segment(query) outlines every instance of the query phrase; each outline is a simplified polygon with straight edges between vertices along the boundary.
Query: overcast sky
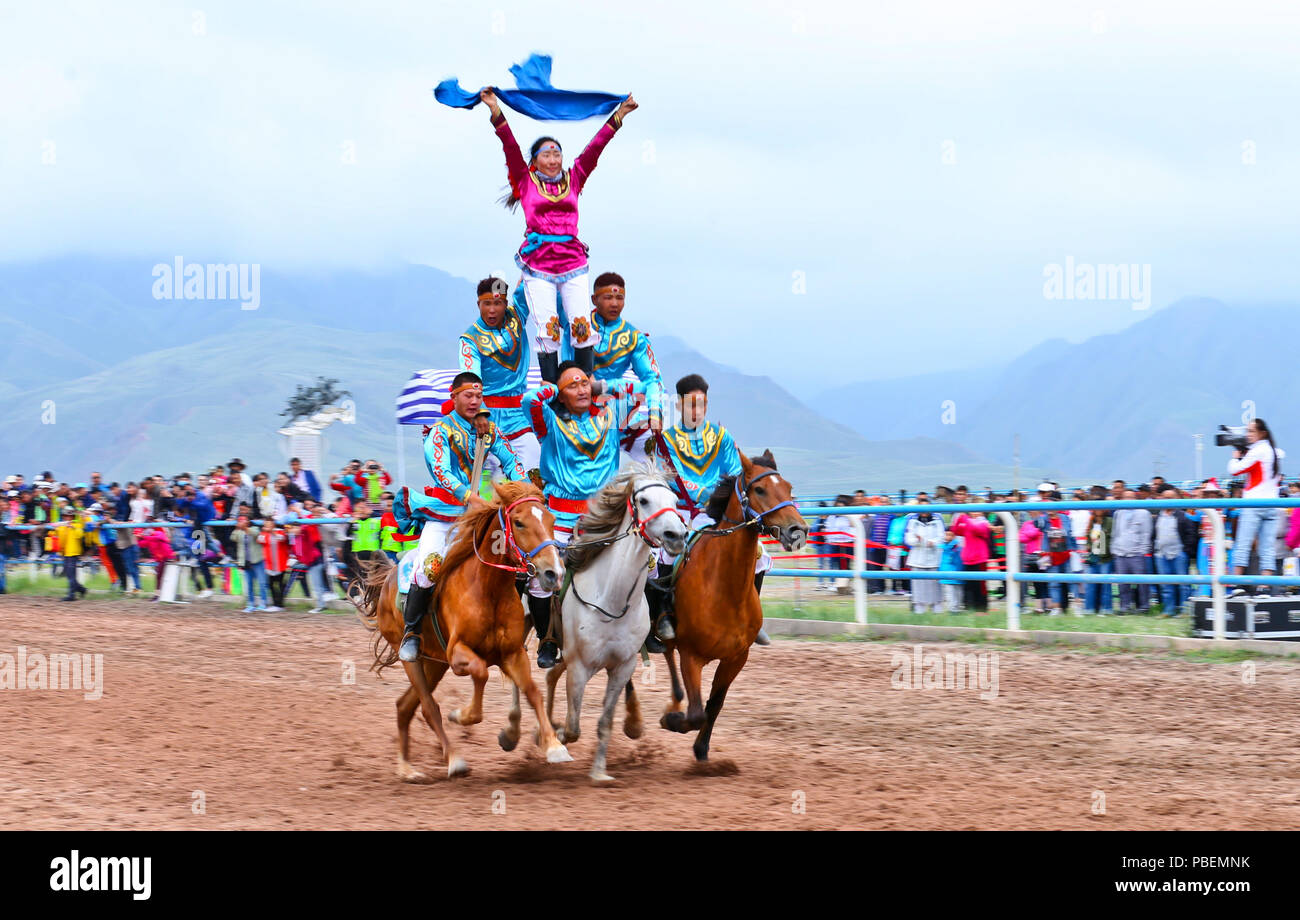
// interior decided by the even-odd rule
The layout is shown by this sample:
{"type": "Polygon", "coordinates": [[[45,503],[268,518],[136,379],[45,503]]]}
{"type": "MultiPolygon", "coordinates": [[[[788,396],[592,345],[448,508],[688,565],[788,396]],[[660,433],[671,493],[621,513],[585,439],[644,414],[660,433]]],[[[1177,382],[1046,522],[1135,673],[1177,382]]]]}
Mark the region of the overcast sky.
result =
{"type": "MultiPolygon", "coordinates": [[[[502,155],[482,107],[468,113],[436,104],[431,87],[451,75],[468,88],[512,84],[507,67],[535,50],[552,54],[557,87],[633,92],[642,105],[607,149],[583,197],[581,230],[595,272],[613,268],[628,277],[630,320],[693,341],[712,358],[779,379],[803,394],[851,380],[993,363],[1053,335],[1075,340],[1124,327],[1147,314],[1126,300],[1046,300],[1043,269],[1054,262],[1149,264],[1152,311],[1188,294],[1249,301],[1293,298],[1298,284],[1300,8],[1296,3],[1104,2],[697,3],[214,3],[186,3],[6,4],[0,15],[0,260],[20,260],[61,253],[203,255],[288,270],[419,261],[470,279],[511,267],[524,222],[494,203],[505,181],[502,155]]],[[[538,124],[506,110],[520,142],[554,132],[571,158],[600,122],[538,124]]]]}

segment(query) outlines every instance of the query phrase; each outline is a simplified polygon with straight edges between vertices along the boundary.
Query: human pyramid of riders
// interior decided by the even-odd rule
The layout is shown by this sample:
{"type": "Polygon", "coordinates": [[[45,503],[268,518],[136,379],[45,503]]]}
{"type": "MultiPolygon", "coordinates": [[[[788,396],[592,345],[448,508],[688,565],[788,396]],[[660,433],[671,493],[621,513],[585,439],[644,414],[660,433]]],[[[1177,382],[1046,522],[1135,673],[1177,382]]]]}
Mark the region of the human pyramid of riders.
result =
{"type": "MultiPolygon", "coordinates": [[[[488,468],[511,480],[534,479],[555,519],[554,538],[562,549],[581,536],[586,503],[628,462],[657,461],[669,472],[680,510],[694,529],[717,523],[702,510],[720,479],[743,474],[739,451],[726,429],[706,419],[708,383],[696,373],[676,382],[681,422],[666,428],[667,398],[648,335],[622,317],[628,293],[624,277],[613,271],[600,273],[589,290],[587,248],[578,238],[578,200],[603,150],[638,104],[627,95],[567,169],[559,141],[546,135],[533,142],[525,159],[491,87],[479,92],[505,154],[509,191],[502,201],[512,210],[522,205],[526,234],[514,258],[522,276],[512,292],[501,278],[486,278],[477,285],[478,317],[459,338],[458,368],[443,418],[426,432],[423,455],[434,485],[421,491],[402,487],[393,507],[405,541],[418,542],[399,561],[399,592],[406,592],[400,660],[418,661],[423,616],[429,611],[444,554],[463,512],[485,504],[472,477],[481,440],[488,468]],[[529,392],[527,376],[535,352],[543,383],[529,392]]],[[[552,591],[533,576],[526,586],[527,607],[539,640],[538,666],[551,669],[561,653],[551,629],[552,591]]],[[[660,653],[675,631],[664,593],[651,583],[645,588],[652,617],[646,650],[660,653]]],[[[772,562],[764,552],[755,563],[756,588],[772,562]]],[[[659,575],[667,575],[675,558],[659,551],[659,575]]],[[[769,644],[760,628],[757,643],[769,644]]]]}

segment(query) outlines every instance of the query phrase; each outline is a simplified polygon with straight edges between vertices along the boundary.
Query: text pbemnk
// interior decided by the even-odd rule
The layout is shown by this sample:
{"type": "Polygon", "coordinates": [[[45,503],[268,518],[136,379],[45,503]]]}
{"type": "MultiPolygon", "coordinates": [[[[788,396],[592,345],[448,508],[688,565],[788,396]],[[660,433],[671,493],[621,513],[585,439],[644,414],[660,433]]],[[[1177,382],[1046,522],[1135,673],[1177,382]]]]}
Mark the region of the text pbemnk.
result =
{"type": "Polygon", "coordinates": [[[104,857],[80,856],[78,850],[72,850],[69,857],[55,857],[50,865],[52,871],[50,886],[53,891],[132,891],[134,900],[148,900],[151,892],[151,857],[104,857]]]}

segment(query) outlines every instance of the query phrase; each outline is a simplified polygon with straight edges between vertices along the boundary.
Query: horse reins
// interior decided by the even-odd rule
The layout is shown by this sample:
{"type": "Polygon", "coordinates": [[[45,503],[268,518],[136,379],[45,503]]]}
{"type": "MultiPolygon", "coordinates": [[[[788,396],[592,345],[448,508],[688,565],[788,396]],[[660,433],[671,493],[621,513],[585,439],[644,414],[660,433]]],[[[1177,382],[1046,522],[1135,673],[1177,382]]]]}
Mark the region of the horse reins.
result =
{"type": "MultiPolygon", "coordinates": [[[[658,548],[662,545],[655,542],[646,535],[646,527],[657,517],[666,513],[675,513],[686,527],[686,522],[674,504],[661,509],[642,521],[639,517],[633,499],[642,491],[655,487],[672,488],[665,482],[652,482],[631,491],[627,498],[627,507],[632,519],[628,529],[616,537],[584,542],[576,545],[583,546],[597,545],[603,543],[607,545],[636,533],[646,545],[652,548],[658,548]]],[[[637,580],[633,581],[620,613],[616,614],[609,612],[599,605],[591,602],[582,597],[577,588],[576,579],[570,578],[569,587],[579,602],[599,612],[610,620],[622,619],[630,608],[631,599],[636,595],[637,580]]]]}

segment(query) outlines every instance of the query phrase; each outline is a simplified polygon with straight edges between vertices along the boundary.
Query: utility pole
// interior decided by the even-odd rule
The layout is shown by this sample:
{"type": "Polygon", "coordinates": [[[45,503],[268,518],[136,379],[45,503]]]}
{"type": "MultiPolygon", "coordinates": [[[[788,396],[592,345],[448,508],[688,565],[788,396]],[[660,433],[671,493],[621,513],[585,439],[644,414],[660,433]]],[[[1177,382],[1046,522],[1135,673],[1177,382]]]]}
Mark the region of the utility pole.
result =
{"type": "Polygon", "coordinates": [[[1013,453],[1014,457],[1013,492],[1019,492],[1020,458],[1020,436],[1017,432],[1014,436],[1013,453]]]}

